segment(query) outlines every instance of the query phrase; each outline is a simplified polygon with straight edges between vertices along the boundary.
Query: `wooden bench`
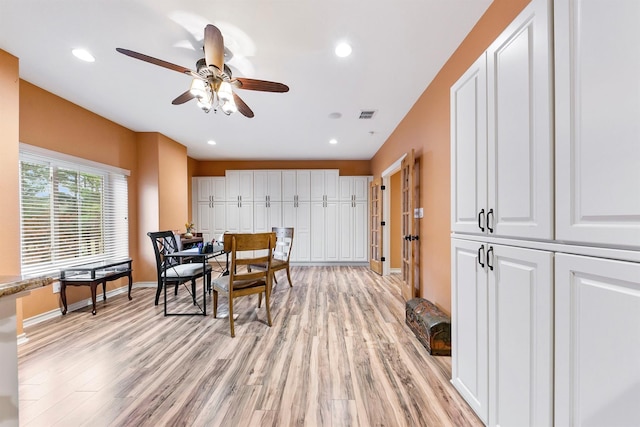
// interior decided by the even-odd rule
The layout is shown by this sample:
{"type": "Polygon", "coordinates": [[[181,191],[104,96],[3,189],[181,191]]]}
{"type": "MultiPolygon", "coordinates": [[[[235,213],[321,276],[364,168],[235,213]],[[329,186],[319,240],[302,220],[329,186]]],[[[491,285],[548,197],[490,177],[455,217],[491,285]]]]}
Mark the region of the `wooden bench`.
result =
{"type": "Polygon", "coordinates": [[[451,356],[451,322],[449,317],[436,306],[428,300],[421,298],[414,298],[406,302],[406,323],[431,355],[446,356],[451,356]]]}
{"type": "Polygon", "coordinates": [[[129,257],[125,259],[111,260],[101,261],[62,269],[60,275],[60,293],[63,305],[62,315],[67,314],[66,286],[90,286],[92,302],[92,314],[96,315],[96,291],[99,284],[103,285],[103,297],[106,301],[106,282],[115,280],[124,277],[128,277],[129,281],[128,286],[128,297],[131,301],[132,279],[132,261],[129,257]]]}

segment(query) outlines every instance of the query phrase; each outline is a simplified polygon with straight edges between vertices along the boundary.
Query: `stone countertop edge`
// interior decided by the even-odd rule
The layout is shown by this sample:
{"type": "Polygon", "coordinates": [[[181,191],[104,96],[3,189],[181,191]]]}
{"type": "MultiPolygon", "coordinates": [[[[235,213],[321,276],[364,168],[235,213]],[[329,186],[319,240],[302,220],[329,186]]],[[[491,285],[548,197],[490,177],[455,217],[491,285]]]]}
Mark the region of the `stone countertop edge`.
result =
{"type": "Polygon", "coordinates": [[[0,275],[0,298],[28,290],[49,285],[55,280],[51,277],[45,277],[47,276],[39,277],[25,278],[21,276],[6,276],[0,275]]]}

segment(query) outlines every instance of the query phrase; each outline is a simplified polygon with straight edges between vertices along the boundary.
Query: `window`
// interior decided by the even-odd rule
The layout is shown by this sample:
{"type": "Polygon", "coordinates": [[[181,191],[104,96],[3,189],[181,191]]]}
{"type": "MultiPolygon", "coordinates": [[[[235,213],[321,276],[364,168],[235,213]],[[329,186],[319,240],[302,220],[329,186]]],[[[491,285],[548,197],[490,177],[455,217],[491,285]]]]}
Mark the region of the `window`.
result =
{"type": "Polygon", "coordinates": [[[31,276],[47,274],[55,275],[63,267],[110,258],[128,257],[128,202],[127,171],[21,144],[20,157],[21,270],[23,275],[31,276]]]}

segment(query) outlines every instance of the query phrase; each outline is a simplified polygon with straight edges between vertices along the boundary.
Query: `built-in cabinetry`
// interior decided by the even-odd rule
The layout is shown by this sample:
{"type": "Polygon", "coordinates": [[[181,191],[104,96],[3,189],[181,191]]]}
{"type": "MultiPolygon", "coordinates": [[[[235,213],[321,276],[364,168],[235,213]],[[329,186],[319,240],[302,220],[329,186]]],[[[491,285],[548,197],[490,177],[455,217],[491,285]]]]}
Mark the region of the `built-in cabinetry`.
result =
{"type": "Polygon", "coordinates": [[[273,226],[295,227],[294,243],[291,255],[291,262],[367,262],[368,248],[368,176],[340,177],[338,170],[235,170],[226,172],[225,177],[198,177],[193,179],[194,221],[206,241],[224,232],[255,232],[270,231],[273,226]],[[214,194],[210,194],[214,188],[219,190],[214,194]]]}
{"type": "Polygon", "coordinates": [[[340,260],[347,261],[364,262],[368,260],[368,249],[367,236],[369,228],[368,225],[368,193],[370,178],[365,176],[351,176],[347,177],[340,177],[339,182],[339,218],[338,222],[339,226],[338,236],[340,260]]]}
{"type": "Polygon", "coordinates": [[[282,170],[283,218],[283,226],[290,227],[294,227],[294,243],[291,250],[290,261],[295,262],[306,262],[310,261],[311,242],[311,193],[310,170],[282,170]]]}
{"type": "Polygon", "coordinates": [[[640,2],[605,2],[594,0],[533,0],[451,88],[452,383],[486,425],[640,425],[640,313],[640,121],[640,53],[638,49],[640,2]]]}
{"type": "Polygon", "coordinates": [[[338,243],[339,229],[339,203],[338,199],[339,189],[339,175],[337,170],[314,170],[310,171],[311,193],[311,255],[310,257],[312,262],[326,261],[339,261],[339,247],[338,243]]]}
{"type": "Polygon", "coordinates": [[[533,238],[552,238],[553,198],[553,152],[551,94],[551,52],[549,44],[550,26],[548,8],[544,1],[534,1],[498,38],[451,89],[451,112],[452,186],[455,197],[452,201],[452,230],[457,232],[533,238]]]}
{"type": "Polygon", "coordinates": [[[193,179],[193,191],[195,202],[193,203],[194,221],[199,232],[202,233],[204,241],[210,241],[224,232],[226,225],[226,181],[224,177],[198,177],[193,179]]]}

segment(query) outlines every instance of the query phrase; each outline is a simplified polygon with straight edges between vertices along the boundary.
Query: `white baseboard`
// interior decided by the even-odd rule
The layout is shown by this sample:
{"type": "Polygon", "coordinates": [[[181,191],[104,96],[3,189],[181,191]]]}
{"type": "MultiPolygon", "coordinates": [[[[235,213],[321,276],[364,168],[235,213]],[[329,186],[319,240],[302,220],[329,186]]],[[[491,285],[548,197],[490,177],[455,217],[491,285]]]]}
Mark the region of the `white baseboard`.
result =
{"type": "Polygon", "coordinates": [[[25,343],[29,341],[29,340],[25,333],[23,331],[23,333],[18,335],[17,338],[17,345],[20,345],[25,343]]]}
{"type": "Polygon", "coordinates": [[[390,274],[400,274],[402,272],[401,268],[394,268],[390,269],[390,274]]]}
{"type": "MultiPolygon", "coordinates": [[[[23,320],[23,327],[29,327],[54,318],[58,317],[62,315],[60,308],[58,308],[23,320]]],[[[79,301],[68,306],[68,312],[71,312],[92,305],[91,297],[86,299],[79,301]]],[[[107,291],[107,298],[109,298],[124,293],[128,293],[128,286],[124,286],[122,287],[107,291]]],[[[132,285],[132,289],[140,288],[157,287],[157,282],[139,282],[132,285]]],[[[97,292],[96,299],[96,303],[104,300],[103,293],[101,292],[97,292]]],[[[29,341],[25,333],[24,338],[22,342],[20,336],[18,338],[18,345],[27,341],[29,341]]]]}

